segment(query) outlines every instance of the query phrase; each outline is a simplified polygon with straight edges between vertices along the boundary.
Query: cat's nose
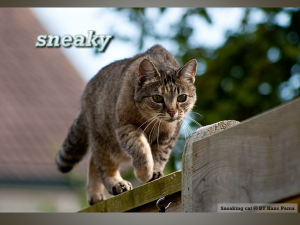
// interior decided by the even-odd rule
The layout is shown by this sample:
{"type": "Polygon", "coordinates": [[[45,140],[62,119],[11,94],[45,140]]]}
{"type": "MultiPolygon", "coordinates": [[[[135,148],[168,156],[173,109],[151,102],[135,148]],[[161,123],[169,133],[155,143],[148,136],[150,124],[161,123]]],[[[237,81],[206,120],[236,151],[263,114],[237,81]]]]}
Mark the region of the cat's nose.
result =
{"type": "Polygon", "coordinates": [[[168,114],[173,118],[176,113],[175,111],[168,111],[168,114]]]}

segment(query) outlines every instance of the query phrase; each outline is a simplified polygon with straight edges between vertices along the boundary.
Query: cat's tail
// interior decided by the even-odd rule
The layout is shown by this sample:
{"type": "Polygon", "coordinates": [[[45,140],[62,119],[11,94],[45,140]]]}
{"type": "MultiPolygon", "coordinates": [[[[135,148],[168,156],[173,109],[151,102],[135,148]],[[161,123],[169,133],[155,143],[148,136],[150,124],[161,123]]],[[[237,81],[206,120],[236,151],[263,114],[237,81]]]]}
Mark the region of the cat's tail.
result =
{"type": "Polygon", "coordinates": [[[69,130],[67,137],[64,142],[57,154],[55,160],[59,170],[63,173],[66,173],[72,170],[73,166],[81,160],[86,153],[88,149],[88,137],[86,129],[86,124],[83,116],[81,112],[80,112],[74,120],[73,124],[72,125],[69,130]]]}

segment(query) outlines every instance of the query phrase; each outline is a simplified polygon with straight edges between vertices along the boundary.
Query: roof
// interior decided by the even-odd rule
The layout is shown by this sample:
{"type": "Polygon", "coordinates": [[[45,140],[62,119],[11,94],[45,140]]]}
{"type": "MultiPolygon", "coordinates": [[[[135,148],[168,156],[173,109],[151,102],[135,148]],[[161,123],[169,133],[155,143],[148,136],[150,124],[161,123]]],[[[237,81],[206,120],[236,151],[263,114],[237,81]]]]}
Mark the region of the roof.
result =
{"type": "Polygon", "coordinates": [[[59,173],[54,162],[54,157],[66,135],[71,124],[80,106],[80,97],[83,91],[85,83],[67,59],[59,48],[36,48],[35,44],[38,35],[48,34],[29,9],[25,8],[0,8],[0,41],[1,45],[0,52],[0,181],[49,181],[59,181],[65,176],[59,173]]]}

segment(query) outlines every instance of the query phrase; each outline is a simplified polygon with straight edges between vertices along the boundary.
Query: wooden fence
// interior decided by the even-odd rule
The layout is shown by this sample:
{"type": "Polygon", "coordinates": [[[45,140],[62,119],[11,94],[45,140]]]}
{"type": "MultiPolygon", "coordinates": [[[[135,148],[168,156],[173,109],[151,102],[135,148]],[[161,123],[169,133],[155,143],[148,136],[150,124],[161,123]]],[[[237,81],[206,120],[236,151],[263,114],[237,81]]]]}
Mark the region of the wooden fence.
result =
{"type": "Polygon", "coordinates": [[[186,142],[182,158],[183,162],[182,171],[178,171],[160,179],[151,182],[82,210],[79,212],[158,212],[156,201],[162,197],[166,197],[159,205],[166,206],[169,202],[173,202],[165,212],[217,212],[217,203],[300,203],[300,98],[292,101],[267,112],[249,119],[240,123],[232,120],[220,122],[200,128],[191,134],[186,142]]]}

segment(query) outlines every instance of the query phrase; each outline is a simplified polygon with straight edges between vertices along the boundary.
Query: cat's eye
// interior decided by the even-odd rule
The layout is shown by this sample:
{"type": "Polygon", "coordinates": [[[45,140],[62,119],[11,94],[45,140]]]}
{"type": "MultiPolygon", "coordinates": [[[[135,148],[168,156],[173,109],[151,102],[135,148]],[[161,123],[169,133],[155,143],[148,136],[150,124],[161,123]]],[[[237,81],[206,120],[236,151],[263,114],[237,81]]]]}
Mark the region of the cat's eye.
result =
{"type": "Polygon", "coordinates": [[[177,97],[177,101],[180,102],[185,102],[187,98],[187,96],[183,94],[184,95],[180,95],[177,97]]]}
{"type": "Polygon", "coordinates": [[[152,97],[155,102],[158,103],[162,103],[164,100],[162,96],[160,95],[153,95],[152,97]]]}

